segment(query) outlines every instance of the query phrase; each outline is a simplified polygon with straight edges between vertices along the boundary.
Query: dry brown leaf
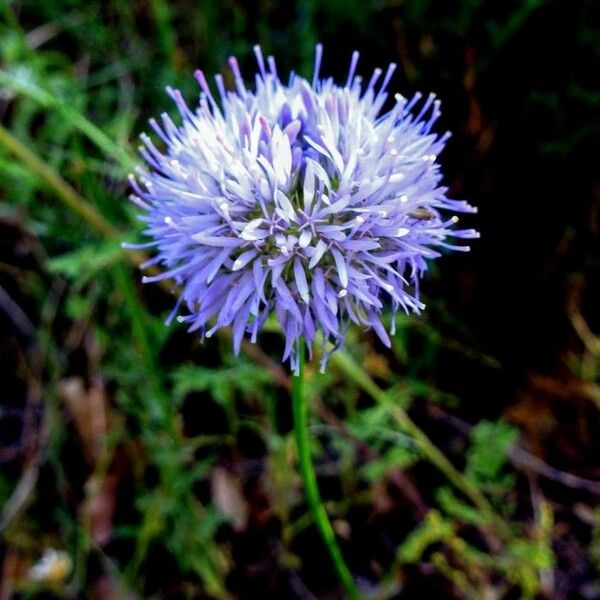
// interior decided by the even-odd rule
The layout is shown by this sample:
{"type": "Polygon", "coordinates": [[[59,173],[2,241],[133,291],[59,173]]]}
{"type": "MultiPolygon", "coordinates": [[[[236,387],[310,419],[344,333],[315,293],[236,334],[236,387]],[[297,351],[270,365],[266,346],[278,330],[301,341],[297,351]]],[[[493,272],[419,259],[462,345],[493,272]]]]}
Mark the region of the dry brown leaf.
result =
{"type": "Polygon", "coordinates": [[[92,475],[86,483],[86,501],[82,509],[82,517],[93,540],[101,547],[105,546],[110,540],[112,534],[113,520],[116,505],[120,476],[116,473],[109,473],[105,476],[97,475],[92,475]]]}
{"type": "Polygon", "coordinates": [[[216,467],[213,471],[211,476],[212,494],[214,502],[221,513],[229,518],[235,531],[242,531],[246,528],[248,519],[248,507],[242,493],[241,484],[239,477],[222,467],[216,467]]]}
{"type": "Polygon", "coordinates": [[[106,423],[106,412],[107,400],[104,388],[99,385],[86,389],[83,379],[79,377],[71,377],[61,381],[59,385],[59,394],[71,416],[87,459],[92,465],[96,463],[105,445],[107,428],[106,423]]]}

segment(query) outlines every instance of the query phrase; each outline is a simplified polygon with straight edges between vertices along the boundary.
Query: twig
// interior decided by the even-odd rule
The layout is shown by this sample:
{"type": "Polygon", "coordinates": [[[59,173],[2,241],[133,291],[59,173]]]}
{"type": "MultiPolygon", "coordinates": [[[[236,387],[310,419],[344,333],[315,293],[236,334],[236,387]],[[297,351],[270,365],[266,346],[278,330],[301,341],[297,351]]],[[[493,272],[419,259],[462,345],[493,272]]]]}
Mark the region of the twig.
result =
{"type": "Polygon", "coordinates": [[[29,318],[21,308],[0,285],[0,310],[5,313],[13,324],[24,336],[30,337],[35,333],[35,329],[29,318]]]}
{"type": "MultiPolygon", "coordinates": [[[[600,495],[600,481],[586,479],[573,474],[562,471],[549,465],[517,444],[510,449],[508,453],[508,457],[512,465],[517,469],[523,472],[536,474],[571,488],[583,490],[595,494],[600,495]]],[[[470,435],[472,427],[470,424],[452,415],[447,414],[443,409],[436,405],[428,405],[428,412],[435,418],[442,419],[448,423],[456,430],[466,436],[470,435]]]]}
{"type": "MultiPolygon", "coordinates": [[[[49,166],[36,154],[5,128],[0,124],[0,145],[4,145],[7,149],[18,158],[52,190],[61,201],[73,212],[79,216],[97,233],[107,239],[113,239],[121,237],[122,233],[110,223],[68,183],[54,170],[49,166]]],[[[124,255],[130,263],[136,266],[146,261],[148,257],[141,251],[127,251],[124,255]]],[[[167,280],[162,280],[158,284],[166,291],[171,293],[171,286],[167,280]]],[[[156,265],[147,269],[148,273],[153,274],[158,272],[156,265]]]]}
{"type": "Polygon", "coordinates": [[[596,335],[590,328],[580,309],[581,299],[583,284],[581,281],[577,281],[571,288],[568,300],[567,309],[567,314],[575,331],[589,353],[594,356],[600,356],[600,336],[596,335]]]}
{"type": "Polygon", "coordinates": [[[40,460],[39,452],[35,454],[29,461],[23,470],[18,483],[9,499],[5,504],[0,514],[0,533],[2,533],[21,511],[24,507],[31,496],[36,484],[38,476],[40,460]]]}
{"type": "Polygon", "coordinates": [[[393,419],[411,436],[415,443],[430,463],[443,473],[453,485],[463,493],[477,508],[485,518],[489,525],[493,525],[498,533],[506,539],[510,539],[512,535],[508,526],[505,522],[494,510],[490,503],[477,486],[462,474],[431,441],[425,433],[414,423],[405,410],[395,403],[389,393],[380,388],[365,370],[360,366],[344,351],[340,350],[332,355],[331,361],[348,377],[358,385],[378,403],[385,405],[393,419]]]}
{"type": "Polygon", "coordinates": [[[16,156],[34,173],[56,192],[56,193],[70,209],[81,217],[96,231],[107,237],[114,237],[118,236],[118,231],[107,221],[50,167],[5,128],[0,124],[0,143],[9,151],[16,156]]]}
{"type": "MultiPolygon", "coordinates": [[[[379,454],[366,443],[351,433],[345,423],[341,420],[320,401],[315,409],[321,420],[337,430],[343,436],[357,446],[369,462],[379,459],[379,454]]],[[[395,468],[388,473],[387,477],[395,486],[415,508],[417,518],[423,518],[427,513],[429,509],[422,497],[418,489],[400,468],[395,468]]]]}
{"type": "MultiPolygon", "coordinates": [[[[245,354],[263,366],[271,375],[276,384],[288,391],[290,391],[292,387],[290,377],[282,367],[281,364],[273,360],[256,345],[244,339],[242,343],[242,348],[245,354]]],[[[230,335],[229,332],[224,332],[224,335],[230,335]]]]}
{"type": "MultiPolygon", "coordinates": [[[[36,345],[35,352],[32,351],[32,359],[33,365],[31,369],[34,382],[29,382],[23,429],[23,434],[26,438],[26,443],[28,454],[22,474],[12,494],[0,513],[0,532],[4,531],[25,507],[35,489],[48,433],[48,411],[44,409],[42,422],[37,429],[32,425],[36,406],[41,404],[42,396],[41,379],[44,361],[44,354],[42,349],[36,345]]],[[[49,313],[45,320],[52,320],[56,314],[57,296],[61,294],[62,290],[53,289],[54,293],[50,294],[43,312],[49,313]]]]}
{"type": "MultiPolygon", "coordinates": [[[[551,544],[551,537],[553,525],[549,506],[540,489],[534,476],[530,473],[528,479],[529,480],[530,492],[536,528],[536,542],[542,554],[551,544]]],[[[554,588],[555,580],[553,568],[551,567],[538,566],[538,574],[542,588],[549,597],[554,588]]]]}
{"type": "Polygon", "coordinates": [[[537,457],[518,446],[514,446],[509,452],[509,458],[514,467],[522,471],[534,473],[573,489],[578,489],[586,491],[596,495],[600,495],[600,481],[586,479],[567,472],[562,471],[549,465],[537,457]]]}
{"type": "Polygon", "coordinates": [[[45,108],[53,111],[60,115],[68,124],[78,130],[100,149],[106,155],[114,159],[123,169],[130,171],[136,167],[137,163],[127,152],[98,127],[83,115],[70,107],[67,103],[57,98],[46,90],[38,86],[31,80],[23,81],[6,71],[0,70],[0,84],[18,94],[22,94],[35,101],[45,108]]]}

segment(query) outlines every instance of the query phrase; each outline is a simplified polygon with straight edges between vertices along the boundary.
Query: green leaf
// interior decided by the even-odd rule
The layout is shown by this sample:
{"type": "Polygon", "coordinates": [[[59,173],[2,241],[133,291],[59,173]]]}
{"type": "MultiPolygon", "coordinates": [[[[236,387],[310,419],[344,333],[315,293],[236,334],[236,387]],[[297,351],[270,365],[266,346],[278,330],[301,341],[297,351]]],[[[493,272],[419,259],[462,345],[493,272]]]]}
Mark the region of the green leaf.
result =
{"type": "Polygon", "coordinates": [[[400,468],[404,468],[413,464],[419,458],[415,451],[410,448],[399,446],[394,446],[379,459],[371,461],[363,466],[360,471],[361,476],[371,482],[379,480],[395,469],[400,468]]]}
{"type": "Polygon", "coordinates": [[[413,564],[419,562],[424,553],[430,545],[446,540],[454,534],[452,524],[444,519],[437,510],[432,510],[426,514],[424,519],[407,537],[397,551],[397,559],[402,563],[413,564]]]}
{"type": "Polygon", "coordinates": [[[218,402],[223,405],[230,404],[238,391],[246,395],[260,393],[271,380],[269,374],[265,371],[252,364],[240,363],[232,367],[223,369],[215,369],[192,365],[185,365],[176,369],[172,375],[175,397],[181,400],[187,393],[207,391],[218,402]]]}
{"type": "Polygon", "coordinates": [[[512,542],[507,549],[509,553],[517,562],[527,564],[536,569],[551,569],[554,565],[554,556],[550,546],[539,544],[538,542],[524,539],[519,539],[512,542]]]}
{"type": "Polygon", "coordinates": [[[78,287],[82,286],[101,271],[107,269],[120,262],[124,256],[124,251],[121,247],[121,240],[110,239],[99,243],[86,245],[72,252],[49,259],[49,268],[52,273],[64,276],[68,279],[73,280],[78,287]]]}
{"type": "Polygon", "coordinates": [[[466,474],[468,478],[477,483],[486,483],[493,482],[500,483],[501,472],[505,464],[511,447],[516,443],[518,436],[518,430],[504,421],[493,422],[489,421],[483,421],[472,429],[471,434],[472,445],[467,453],[466,474]]]}
{"type": "Polygon", "coordinates": [[[455,495],[451,488],[445,486],[438,489],[436,493],[436,498],[444,512],[464,522],[479,525],[485,522],[485,518],[479,511],[463,501],[455,495]]]}

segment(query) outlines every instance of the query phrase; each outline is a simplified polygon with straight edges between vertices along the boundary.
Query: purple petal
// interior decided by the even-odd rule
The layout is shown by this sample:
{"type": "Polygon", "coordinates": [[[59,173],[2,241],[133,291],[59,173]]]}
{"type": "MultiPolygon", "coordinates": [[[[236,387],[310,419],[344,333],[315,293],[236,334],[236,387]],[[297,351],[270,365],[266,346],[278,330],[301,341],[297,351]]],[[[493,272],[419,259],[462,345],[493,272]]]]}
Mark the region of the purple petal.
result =
{"type": "Polygon", "coordinates": [[[338,275],[341,283],[344,288],[348,288],[348,276],[346,262],[340,251],[335,248],[331,248],[331,252],[333,256],[336,266],[338,275]]]}
{"type": "Polygon", "coordinates": [[[300,258],[296,257],[294,260],[294,273],[296,285],[298,291],[300,295],[304,302],[308,304],[309,300],[309,293],[308,286],[305,273],[300,258]]]}

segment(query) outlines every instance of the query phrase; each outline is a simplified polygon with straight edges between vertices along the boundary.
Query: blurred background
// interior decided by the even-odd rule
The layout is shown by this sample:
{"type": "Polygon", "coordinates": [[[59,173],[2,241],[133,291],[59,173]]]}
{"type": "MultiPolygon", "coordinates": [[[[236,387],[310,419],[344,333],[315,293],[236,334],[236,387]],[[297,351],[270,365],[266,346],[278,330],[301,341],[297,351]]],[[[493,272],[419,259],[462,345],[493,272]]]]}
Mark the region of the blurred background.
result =
{"type": "Polygon", "coordinates": [[[324,377],[310,370],[311,429],[320,487],[348,564],[364,592],[375,598],[600,598],[600,355],[599,270],[600,4],[591,0],[376,0],[236,1],[0,0],[0,598],[162,598],[335,599],[344,597],[307,510],[296,469],[287,370],[279,365],[282,338],[273,330],[233,359],[226,335],[201,343],[181,327],[162,325],[174,302],[169,289],[140,285],[139,257],[120,250],[121,241],[140,239],[125,175],[135,166],[139,134],[148,129],[147,119],[164,111],[177,114],[163,87],[178,87],[191,104],[199,93],[191,72],[199,66],[209,75],[225,70],[227,57],[235,53],[252,83],[255,43],[277,58],[279,71],[311,75],[315,43],[324,43],[323,73],[345,79],[352,50],[360,50],[359,74],[398,62],[391,88],[404,94],[434,91],[443,101],[438,131],[454,132],[441,160],[451,195],[480,207],[467,221],[482,233],[471,253],[449,256],[435,264],[423,285],[426,314],[403,319],[389,351],[370,334],[352,330],[343,358],[332,362],[324,377]],[[404,408],[441,451],[485,497],[511,533],[504,536],[486,527],[481,512],[422,455],[396,418],[393,406],[404,408]],[[377,403],[357,378],[389,391],[390,402],[377,403]]]}

